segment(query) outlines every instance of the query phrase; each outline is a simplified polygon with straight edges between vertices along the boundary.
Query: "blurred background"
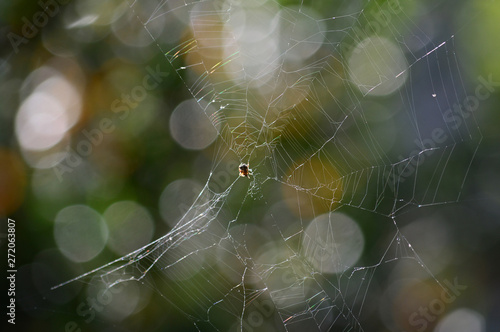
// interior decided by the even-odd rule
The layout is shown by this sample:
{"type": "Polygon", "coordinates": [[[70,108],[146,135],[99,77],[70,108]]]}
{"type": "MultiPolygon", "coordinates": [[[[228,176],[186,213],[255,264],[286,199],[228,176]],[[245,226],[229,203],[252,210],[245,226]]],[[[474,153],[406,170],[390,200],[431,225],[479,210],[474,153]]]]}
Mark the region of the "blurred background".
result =
{"type": "MultiPolygon", "coordinates": [[[[225,155],[217,140],[234,131],[239,122],[225,126],[215,111],[208,114],[206,100],[195,99],[200,57],[215,71],[221,58],[200,47],[199,58],[188,55],[191,38],[209,40],[210,36],[198,36],[192,13],[207,13],[211,9],[182,1],[30,1],[0,2],[0,214],[2,218],[1,247],[7,251],[7,217],[16,220],[16,326],[7,325],[9,331],[179,331],[213,330],[282,331],[286,316],[258,311],[258,301],[248,303],[248,314],[259,312],[265,317],[259,325],[244,315],[246,324],[238,325],[240,313],[215,313],[197,326],[172,303],[182,301],[181,310],[203,303],[197,296],[187,299],[181,294],[197,291],[197,265],[208,264],[195,259],[177,273],[152,273],[146,283],[123,283],[105,296],[91,276],[53,291],[49,288],[118,258],[168,233],[197,198],[200,206],[228,187],[237,176],[237,165],[249,156],[237,147],[225,155]],[[211,172],[220,176],[205,189],[211,172]]],[[[343,112],[331,122],[353,117],[377,135],[378,148],[356,144],[368,129],[342,130],[347,148],[361,150],[347,165],[328,170],[334,182],[360,165],[374,166],[389,165],[397,175],[387,176],[399,190],[375,208],[342,201],[336,191],[319,195],[341,201],[338,233],[364,244],[347,246],[348,266],[370,266],[383,256],[384,263],[357,278],[335,277],[340,272],[334,267],[314,266],[333,284],[338,283],[349,307],[363,309],[350,318],[330,329],[336,331],[348,327],[368,331],[497,331],[500,327],[500,292],[498,260],[500,249],[500,70],[498,33],[500,29],[500,3],[496,1],[361,1],[348,4],[341,1],[260,1],[245,5],[240,1],[221,1],[207,4],[222,11],[242,8],[247,17],[258,17],[257,23],[233,27],[246,42],[240,47],[257,58],[287,53],[291,46],[279,44],[288,28],[273,33],[277,45],[265,46],[251,33],[278,10],[288,23],[290,13],[307,16],[327,35],[289,54],[292,74],[313,66],[315,58],[335,57],[335,62],[350,68],[349,73],[328,67],[325,82],[332,86],[315,89],[324,111],[334,103],[346,111],[353,96],[362,111],[343,112]],[[428,148],[431,136],[438,149],[416,175],[406,168],[414,148],[428,148]],[[380,81],[380,72],[369,72],[375,67],[390,76],[402,72],[398,78],[380,81]],[[390,57],[392,66],[380,69],[378,60],[390,57]],[[333,97],[327,93],[338,89],[346,92],[333,97]],[[417,132],[405,140],[399,138],[409,131],[417,132]],[[371,38],[360,38],[370,30],[371,38]],[[386,262],[398,257],[398,264],[386,262]]],[[[225,198],[228,207],[221,218],[252,226],[231,230],[233,237],[269,238],[269,242],[300,232],[297,247],[308,238],[320,238],[332,206],[302,197],[272,181],[263,183],[257,194],[241,184],[225,198]],[[287,229],[287,234],[276,232],[275,222],[287,229]],[[240,205],[250,191],[253,202],[240,205]]],[[[329,165],[328,158],[342,155],[334,148],[299,174],[289,171],[292,163],[301,159],[299,151],[323,144],[326,138],[313,136],[315,129],[298,114],[298,125],[283,124],[292,140],[282,142],[290,160],[276,161],[278,173],[303,187],[324,187],[314,174],[329,165]]],[[[315,107],[296,95],[283,102],[310,115],[315,107]]],[[[235,276],[219,264],[216,279],[235,284],[235,276]]],[[[264,64],[247,62],[241,62],[249,76],[264,64]]],[[[218,243],[224,250],[207,254],[216,261],[224,258],[226,243],[218,243]]],[[[372,187],[349,189],[365,198],[372,187]]],[[[264,84],[252,86],[267,101],[264,84]]],[[[260,244],[252,242],[247,249],[261,253],[260,244]]],[[[300,325],[288,325],[288,330],[310,330],[300,325]]],[[[196,246],[182,249],[177,255],[197,250],[196,246]]],[[[264,159],[258,175],[269,170],[264,159]]],[[[313,117],[320,126],[325,112],[313,117]]],[[[267,144],[279,136],[271,131],[267,144]]],[[[328,330],[328,323],[311,330],[328,330]]],[[[313,24],[304,20],[304,32],[313,24]]],[[[259,96],[247,101],[259,104],[259,96]]],[[[231,77],[234,82],[248,78],[231,77]]],[[[344,181],[344,194],[350,185],[344,181]]],[[[344,126],[355,128],[348,120],[344,126]]]]}

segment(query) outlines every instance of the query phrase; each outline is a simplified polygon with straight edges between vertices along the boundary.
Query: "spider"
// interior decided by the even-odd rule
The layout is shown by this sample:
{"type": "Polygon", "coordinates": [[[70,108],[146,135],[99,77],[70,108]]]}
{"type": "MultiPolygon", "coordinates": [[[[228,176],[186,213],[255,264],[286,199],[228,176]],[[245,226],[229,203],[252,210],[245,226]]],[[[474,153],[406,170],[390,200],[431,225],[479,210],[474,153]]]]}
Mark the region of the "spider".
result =
{"type": "Polygon", "coordinates": [[[252,175],[252,170],[250,169],[248,164],[243,163],[239,165],[239,172],[241,177],[249,177],[249,175],[252,175]]]}

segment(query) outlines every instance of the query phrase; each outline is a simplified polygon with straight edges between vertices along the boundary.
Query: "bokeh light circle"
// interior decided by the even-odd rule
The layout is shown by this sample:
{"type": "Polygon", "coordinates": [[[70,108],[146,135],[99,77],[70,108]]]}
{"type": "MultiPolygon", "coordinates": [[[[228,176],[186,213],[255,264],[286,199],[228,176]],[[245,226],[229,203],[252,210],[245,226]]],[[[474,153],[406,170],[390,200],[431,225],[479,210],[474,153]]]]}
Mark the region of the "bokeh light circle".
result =
{"type": "Polygon", "coordinates": [[[149,212],[144,207],[133,201],[122,201],[113,204],[107,208],[103,215],[109,229],[109,236],[108,247],[116,253],[120,255],[124,255],[132,251],[145,245],[151,241],[154,231],[154,222],[149,212]]]}
{"type": "Polygon", "coordinates": [[[87,206],[83,205],[72,205],[60,210],[55,219],[54,234],[56,243],[60,251],[67,257],[73,261],[78,262],[85,262],[90,260],[100,253],[103,249],[106,243],[108,236],[108,231],[107,227],[99,213],[87,206]]]}
{"type": "Polygon", "coordinates": [[[401,87],[405,82],[408,76],[408,64],[404,55],[400,48],[388,39],[376,36],[372,36],[359,43],[354,49],[348,59],[349,75],[350,79],[358,88],[362,93],[377,96],[382,96],[391,94],[401,87]]]}
{"type": "Polygon", "coordinates": [[[477,312],[466,308],[462,308],[454,311],[449,314],[441,320],[435,328],[435,332],[485,332],[485,324],[484,317],[477,312]]]}
{"type": "Polygon", "coordinates": [[[319,271],[323,273],[341,273],[354,265],[361,255],[364,247],[364,238],[360,228],[352,218],[344,214],[335,212],[320,215],[314,219],[306,228],[302,242],[302,250],[307,260],[319,271]]]}
{"type": "Polygon", "coordinates": [[[69,127],[69,120],[64,108],[58,100],[52,96],[45,93],[35,92],[24,101],[20,108],[16,118],[16,135],[21,146],[26,149],[38,151],[50,148],[61,141],[69,127]]]}
{"type": "Polygon", "coordinates": [[[184,148],[194,150],[200,150],[209,146],[217,137],[217,130],[209,119],[208,117],[216,111],[213,107],[197,103],[194,99],[189,99],[179,104],[172,113],[170,120],[170,130],[173,138],[184,148]]]}
{"type": "Polygon", "coordinates": [[[180,179],[170,183],[164,190],[161,195],[159,201],[159,208],[162,219],[170,226],[174,227],[183,216],[187,220],[188,220],[198,214],[198,210],[203,208],[204,203],[208,202],[208,197],[205,196],[199,197],[197,204],[197,208],[193,208],[188,215],[185,215],[190,209],[192,205],[198,197],[203,188],[203,186],[197,182],[190,179],[180,179]]]}

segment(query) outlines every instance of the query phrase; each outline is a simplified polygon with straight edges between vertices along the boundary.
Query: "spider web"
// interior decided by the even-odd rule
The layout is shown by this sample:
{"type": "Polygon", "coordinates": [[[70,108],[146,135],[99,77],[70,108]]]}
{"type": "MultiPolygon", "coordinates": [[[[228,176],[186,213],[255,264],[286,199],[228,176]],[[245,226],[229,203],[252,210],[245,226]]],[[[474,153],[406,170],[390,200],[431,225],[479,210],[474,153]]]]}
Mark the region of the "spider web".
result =
{"type": "Polygon", "coordinates": [[[149,285],[186,315],[198,330],[273,331],[364,331],[363,314],[373,309],[379,296],[370,294],[378,273],[402,260],[413,262],[440,285],[399,228],[407,211],[458,201],[481,137],[473,112],[459,119],[449,117],[446,110],[466,96],[452,34],[430,35],[420,28],[427,12],[423,3],[390,1],[304,2],[286,6],[276,1],[226,1],[142,0],[130,2],[130,7],[184,83],[217,132],[216,142],[208,149],[213,155],[207,182],[186,213],[166,235],[126,256],[71,280],[78,280],[94,274],[108,288],[126,281],[140,281],[149,285]],[[185,26],[186,32],[174,43],[171,34],[159,28],[173,23],[185,26]],[[385,240],[382,246],[364,242],[362,233],[372,229],[385,240]],[[238,177],[237,164],[249,163],[252,173],[249,179],[238,177]],[[219,180],[224,176],[232,178],[227,184],[219,180]]]}

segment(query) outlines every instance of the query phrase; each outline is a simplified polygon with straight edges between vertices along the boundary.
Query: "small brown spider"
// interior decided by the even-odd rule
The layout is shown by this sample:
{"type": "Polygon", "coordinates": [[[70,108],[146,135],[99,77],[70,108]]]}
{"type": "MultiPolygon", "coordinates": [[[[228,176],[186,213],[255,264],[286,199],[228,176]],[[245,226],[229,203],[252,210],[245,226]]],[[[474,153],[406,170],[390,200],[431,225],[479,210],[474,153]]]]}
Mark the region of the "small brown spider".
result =
{"type": "Polygon", "coordinates": [[[250,169],[248,164],[243,163],[239,165],[239,170],[240,176],[249,178],[249,175],[252,175],[252,170],[250,169]]]}

